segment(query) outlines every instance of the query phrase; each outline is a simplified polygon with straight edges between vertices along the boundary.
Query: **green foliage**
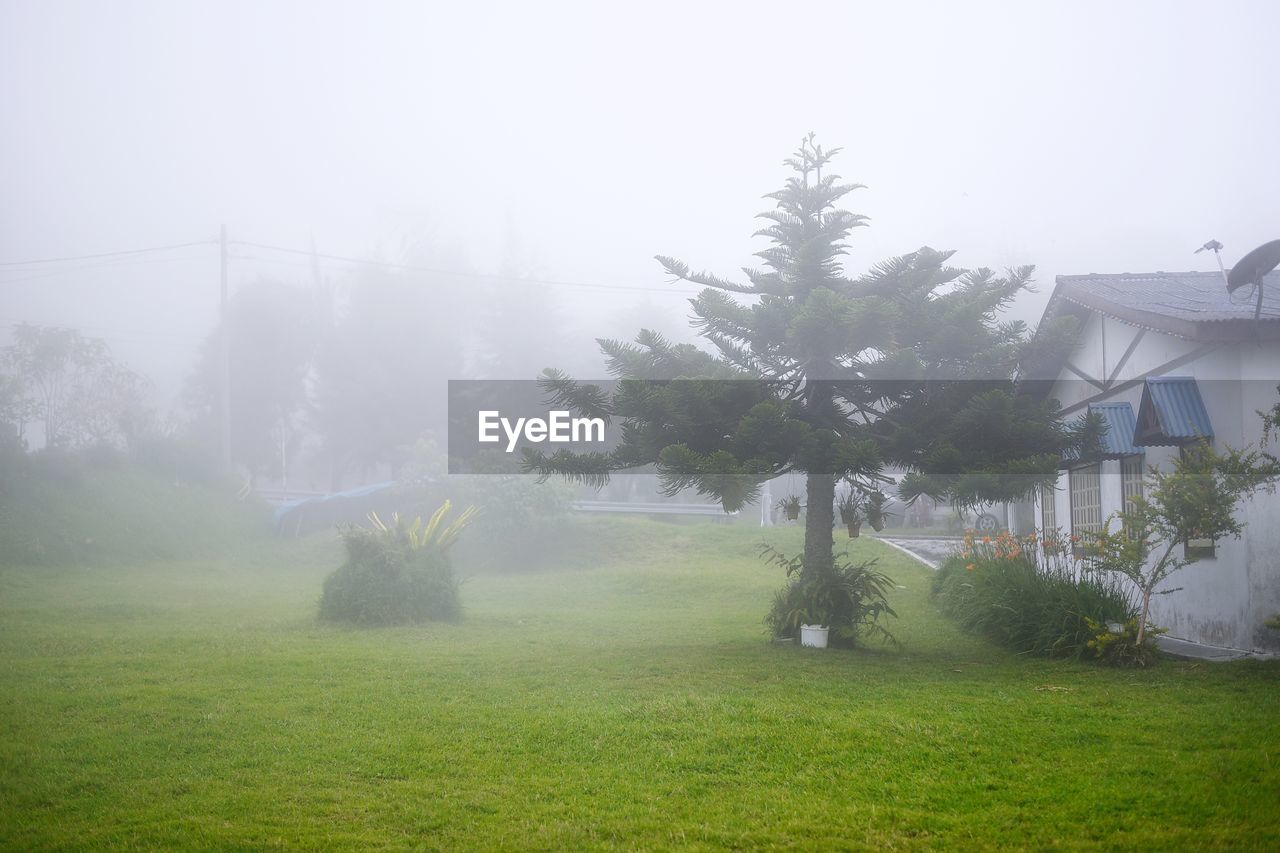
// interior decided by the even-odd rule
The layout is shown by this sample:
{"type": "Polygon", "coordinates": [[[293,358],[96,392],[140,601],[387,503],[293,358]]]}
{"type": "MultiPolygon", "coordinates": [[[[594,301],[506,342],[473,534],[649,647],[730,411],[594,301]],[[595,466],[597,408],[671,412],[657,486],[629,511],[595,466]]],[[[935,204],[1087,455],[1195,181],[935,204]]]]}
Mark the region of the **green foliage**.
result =
{"type": "Polygon", "coordinates": [[[325,579],[319,612],[321,620],[367,626],[383,626],[456,618],[460,613],[459,586],[447,553],[476,510],[469,508],[450,524],[443,523],[452,507],[447,500],[424,525],[420,517],[409,523],[396,515],[390,525],[371,513],[372,528],[347,528],[341,532],[347,558],[342,566],[325,579]]]}
{"type": "Polygon", "coordinates": [[[778,506],[782,511],[787,519],[793,521],[799,518],[802,508],[802,501],[800,497],[795,495],[790,495],[783,498],[778,502],[778,506]]]}
{"type": "Polygon", "coordinates": [[[983,635],[1008,648],[1021,653],[1079,658],[1087,656],[1098,632],[1089,623],[1126,622],[1135,617],[1135,606],[1116,580],[1089,572],[1077,577],[1068,555],[1055,544],[1043,549],[1036,548],[1035,556],[1020,547],[1016,551],[958,554],[940,564],[932,589],[940,610],[967,629],[983,635]]]}
{"type": "Polygon", "coordinates": [[[1119,624],[1119,630],[1112,630],[1110,626],[1086,617],[1086,624],[1096,634],[1087,644],[1094,656],[1105,663],[1115,666],[1146,668],[1157,662],[1160,657],[1156,639],[1161,634],[1165,633],[1167,629],[1149,628],[1143,633],[1138,616],[1119,624]]]}
{"type": "MultiPolygon", "coordinates": [[[[947,497],[960,504],[1020,498],[1056,476],[1060,454],[1078,439],[1075,431],[1058,423],[1056,402],[1015,393],[1012,379],[1021,366],[1037,359],[1044,341],[1058,352],[1072,331],[1055,322],[1033,340],[1022,323],[1000,321],[999,312],[1030,285],[1032,268],[963,270],[948,265],[953,253],[925,247],[852,277],[842,267],[850,236],[867,220],[836,205],[860,185],[842,182],[829,168],[838,149],[825,149],[809,135],[786,164],[793,172],[782,188],[768,195],[775,207],[760,214],[769,246],[756,254],[763,268],[744,268],[745,281],[730,281],[664,255],[656,258],[668,275],[705,288],[693,301],[693,324],[712,351],[673,344],[651,330],[642,330],[633,344],[600,340],[610,371],[622,380],[611,397],[553,372],[544,387],[561,405],[622,422],[622,441],[611,453],[584,454],[525,452],[528,470],[598,485],[616,471],[653,463],[669,493],[691,488],[735,511],[756,496],[761,484],[786,472],[801,472],[807,477],[806,567],[819,572],[832,564],[834,484],[844,477],[872,482],[887,463],[910,470],[901,488],[903,497],[947,497]]],[[[883,503],[868,520],[884,525],[883,503]]]]}
{"type": "Polygon", "coordinates": [[[267,508],[255,503],[241,503],[215,480],[180,477],[172,470],[132,454],[99,448],[76,451],[42,451],[0,459],[0,565],[82,566],[95,567],[158,559],[171,559],[228,552],[266,536],[270,529],[267,508]]]}
{"type": "Polygon", "coordinates": [[[879,621],[882,616],[897,616],[887,601],[887,592],[894,587],[891,579],[875,569],[876,558],[856,563],[844,558],[837,558],[830,569],[823,572],[804,571],[800,554],[789,557],[768,545],[761,545],[759,551],[766,561],[784,567],[788,581],[776,594],[771,609],[765,620],[773,636],[781,638],[795,638],[803,624],[827,626],[834,645],[853,646],[866,637],[876,637],[889,642],[896,642],[893,636],[879,621]]]}
{"type": "Polygon", "coordinates": [[[874,530],[878,532],[883,530],[893,513],[888,512],[888,506],[892,503],[883,492],[875,490],[867,498],[865,511],[867,520],[874,530]]]}
{"type": "Polygon", "coordinates": [[[1216,451],[1207,439],[1186,448],[1170,472],[1150,468],[1142,496],[1131,498],[1126,509],[1111,516],[1101,530],[1086,539],[1085,558],[1096,571],[1109,572],[1130,579],[1141,595],[1138,642],[1143,640],[1152,596],[1176,591],[1162,586],[1168,577],[1196,560],[1194,556],[1179,556],[1179,544],[1191,539],[1239,538],[1244,526],[1234,515],[1237,502],[1261,489],[1270,489],[1280,474],[1280,461],[1267,453],[1253,449],[1216,451]]]}

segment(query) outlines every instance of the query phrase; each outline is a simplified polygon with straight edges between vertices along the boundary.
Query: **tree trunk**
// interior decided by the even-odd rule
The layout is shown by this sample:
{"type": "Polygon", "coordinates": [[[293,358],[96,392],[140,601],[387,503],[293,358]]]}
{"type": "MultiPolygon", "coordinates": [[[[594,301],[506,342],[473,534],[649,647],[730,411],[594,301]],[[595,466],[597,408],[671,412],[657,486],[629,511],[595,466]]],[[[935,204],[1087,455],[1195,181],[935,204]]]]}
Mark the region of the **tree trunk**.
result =
{"type": "Polygon", "coordinates": [[[1138,647],[1141,647],[1145,639],[1146,628],[1152,591],[1148,588],[1142,589],[1143,599],[1138,631],[1136,641],[1138,647]]]}
{"type": "Polygon", "coordinates": [[[803,572],[808,575],[829,571],[833,566],[835,476],[831,474],[809,473],[806,481],[807,503],[803,572]]]}

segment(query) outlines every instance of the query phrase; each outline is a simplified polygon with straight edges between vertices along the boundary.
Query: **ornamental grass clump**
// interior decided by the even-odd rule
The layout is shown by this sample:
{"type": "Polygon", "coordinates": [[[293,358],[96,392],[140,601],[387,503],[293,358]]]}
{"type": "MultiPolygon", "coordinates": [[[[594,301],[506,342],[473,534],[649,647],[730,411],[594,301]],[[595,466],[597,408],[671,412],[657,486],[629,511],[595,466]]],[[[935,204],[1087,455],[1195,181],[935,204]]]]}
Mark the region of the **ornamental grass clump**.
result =
{"type": "Polygon", "coordinates": [[[1071,556],[1071,543],[1054,536],[1040,541],[1035,535],[1019,537],[1007,532],[994,536],[980,536],[968,530],[962,550],[943,562],[934,581],[934,595],[941,611],[964,626],[1020,653],[1080,658],[1095,654],[1089,643],[1098,637],[1097,624],[1125,623],[1136,617],[1135,600],[1113,576],[1078,568],[1071,556]]]}
{"type": "Polygon", "coordinates": [[[396,514],[389,525],[374,513],[369,516],[372,526],[368,528],[348,527],[341,533],[347,557],[343,565],[325,580],[319,613],[321,620],[367,626],[384,626],[455,618],[460,614],[459,585],[449,560],[448,550],[475,514],[475,507],[469,508],[450,524],[443,522],[451,510],[451,503],[446,501],[425,524],[420,517],[408,524],[396,514]]]}

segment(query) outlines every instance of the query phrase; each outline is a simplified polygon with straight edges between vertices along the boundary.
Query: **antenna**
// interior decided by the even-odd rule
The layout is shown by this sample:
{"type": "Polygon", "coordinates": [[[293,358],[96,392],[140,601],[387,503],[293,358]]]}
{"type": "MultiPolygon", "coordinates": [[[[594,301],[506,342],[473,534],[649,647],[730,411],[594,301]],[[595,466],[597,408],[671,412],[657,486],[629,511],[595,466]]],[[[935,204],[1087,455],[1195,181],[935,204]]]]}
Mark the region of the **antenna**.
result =
{"type": "Polygon", "coordinates": [[[1256,298],[1254,317],[1255,325],[1255,335],[1260,335],[1259,323],[1262,306],[1265,276],[1280,265],[1280,238],[1261,245],[1248,253],[1227,273],[1222,264],[1219,253],[1223,246],[1216,240],[1211,240],[1195,251],[1213,250],[1218,261],[1229,295],[1245,285],[1252,285],[1256,298]]]}
{"type": "Polygon", "coordinates": [[[1222,275],[1224,282],[1227,285],[1229,293],[1232,289],[1229,282],[1227,273],[1222,263],[1220,253],[1224,245],[1215,239],[1212,239],[1193,252],[1198,254],[1202,251],[1209,250],[1213,251],[1222,275]]]}

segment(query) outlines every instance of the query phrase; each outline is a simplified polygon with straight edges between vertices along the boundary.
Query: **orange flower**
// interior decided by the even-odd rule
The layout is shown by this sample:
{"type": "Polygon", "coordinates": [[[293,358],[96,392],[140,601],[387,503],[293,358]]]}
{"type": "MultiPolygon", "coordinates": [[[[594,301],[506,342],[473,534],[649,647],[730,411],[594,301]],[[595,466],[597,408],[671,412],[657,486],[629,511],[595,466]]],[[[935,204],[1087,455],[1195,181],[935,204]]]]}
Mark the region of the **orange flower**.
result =
{"type": "Polygon", "coordinates": [[[969,563],[967,564],[966,564],[965,568],[970,571],[974,571],[976,567],[974,563],[969,563]]]}

